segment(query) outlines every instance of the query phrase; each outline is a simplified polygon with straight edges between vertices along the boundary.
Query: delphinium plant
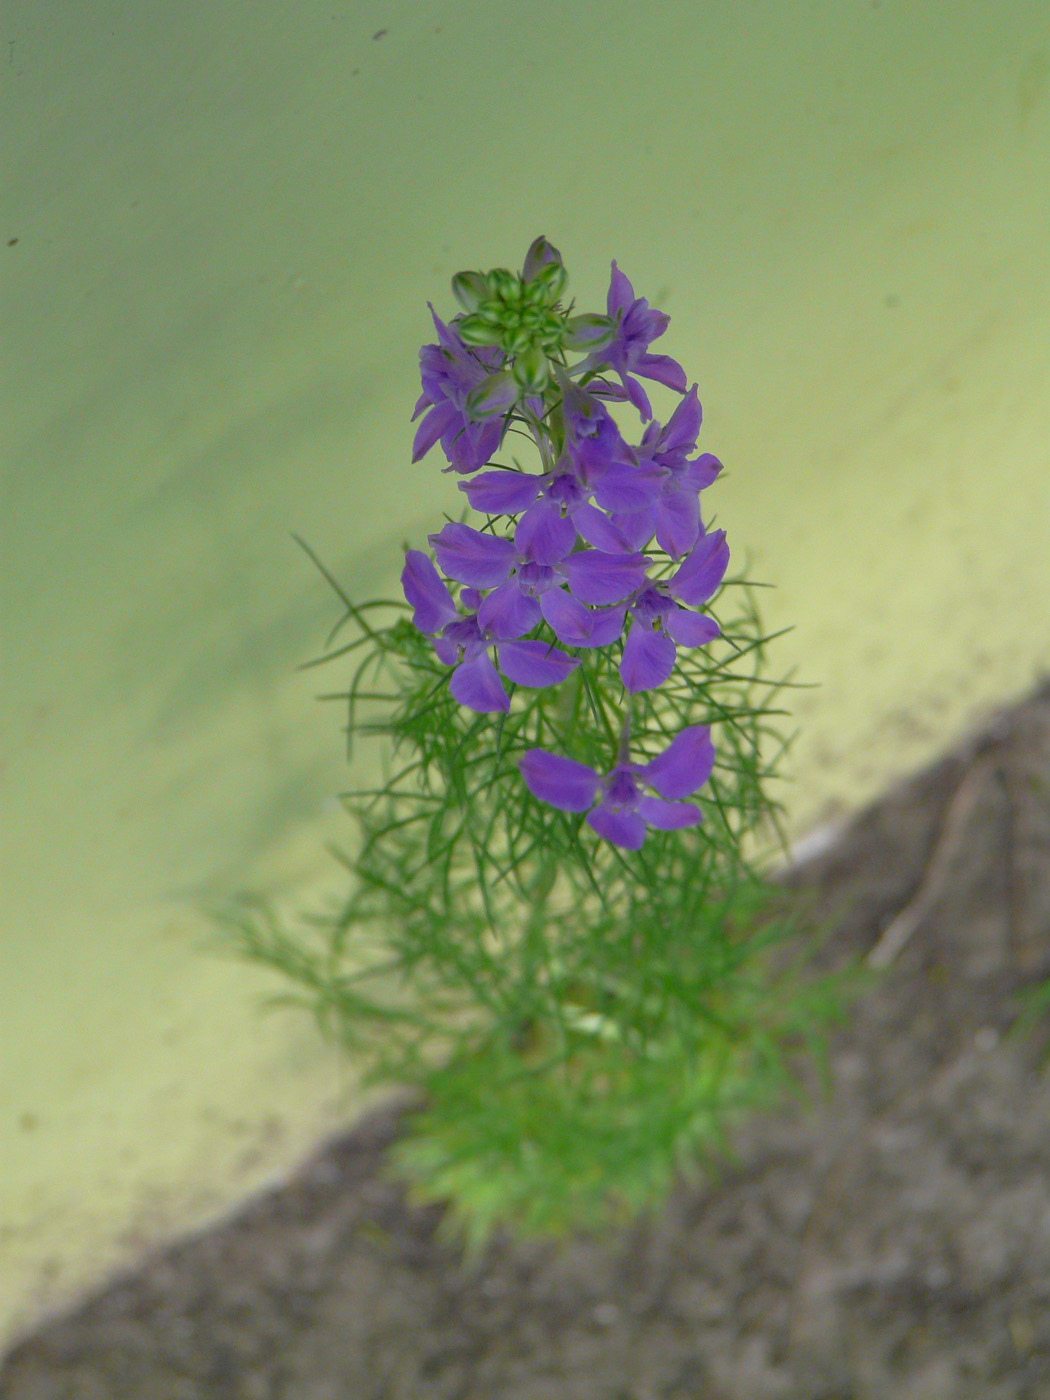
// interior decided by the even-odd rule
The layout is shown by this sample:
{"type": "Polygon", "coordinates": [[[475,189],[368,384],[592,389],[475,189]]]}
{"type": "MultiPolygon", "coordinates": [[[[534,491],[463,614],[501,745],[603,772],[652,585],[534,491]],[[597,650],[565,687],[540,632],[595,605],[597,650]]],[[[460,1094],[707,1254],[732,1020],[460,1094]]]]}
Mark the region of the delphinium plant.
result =
{"type": "Polygon", "coordinates": [[[445,1198],[475,1244],[500,1222],[532,1234],[625,1221],[660,1202],[678,1172],[700,1171],[718,1158],[728,1125],[790,1080],[785,1065],[837,1003],[828,983],[803,976],[786,950],[789,931],[748,851],[778,828],[768,782],[779,753],[777,686],[762,676],[765,643],[749,583],[728,576],[729,546],[702,503],[722,465],[697,447],[702,406],[677,361],[650,348],[668,327],[614,263],[604,314],[575,314],[560,253],[538,237],[520,271],[460,272],[451,284],[460,309],[423,348],[413,464],[440,450],[459,489],[445,524],[403,551],[402,600],[343,602],[356,635],[319,659],[353,658],[347,691],[350,738],[381,737],[385,781],[344,797],[357,826],[345,906],[294,931],[263,910],[244,908],[235,922],[242,952],[281,970],[372,1081],[421,1090],[393,1158],[421,1198],[445,1198]],[[661,384],[676,400],[665,424],[654,420],[645,382],[661,384]],[[632,434],[616,416],[642,420],[632,434]]]}

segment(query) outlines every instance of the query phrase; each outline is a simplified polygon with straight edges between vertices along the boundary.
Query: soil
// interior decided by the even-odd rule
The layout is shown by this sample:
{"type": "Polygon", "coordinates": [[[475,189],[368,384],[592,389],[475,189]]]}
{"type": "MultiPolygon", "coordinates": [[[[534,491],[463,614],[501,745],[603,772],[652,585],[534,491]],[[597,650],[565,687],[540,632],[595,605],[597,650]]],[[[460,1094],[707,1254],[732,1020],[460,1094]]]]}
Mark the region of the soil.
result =
{"type": "Polygon", "coordinates": [[[1018,995],[1050,975],[1050,686],[856,818],[832,843],[789,872],[785,883],[836,925],[824,956],[833,962],[871,953],[886,969],[831,1040],[828,1088],[746,1125],[735,1137],[736,1157],[709,1187],[681,1187],[660,1214],[610,1238],[526,1244],[499,1237],[473,1266],[437,1237],[441,1207],[412,1208],[382,1168],[405,1108],[394,1102],[322,1149],[295,1178],[207,1233],[176,1245],[15,1346],[0,1365],[1,1400],[583,1400],[1044,1400],[1050,1393],[1050,1015],[1017,1035],[1018,995]]]}

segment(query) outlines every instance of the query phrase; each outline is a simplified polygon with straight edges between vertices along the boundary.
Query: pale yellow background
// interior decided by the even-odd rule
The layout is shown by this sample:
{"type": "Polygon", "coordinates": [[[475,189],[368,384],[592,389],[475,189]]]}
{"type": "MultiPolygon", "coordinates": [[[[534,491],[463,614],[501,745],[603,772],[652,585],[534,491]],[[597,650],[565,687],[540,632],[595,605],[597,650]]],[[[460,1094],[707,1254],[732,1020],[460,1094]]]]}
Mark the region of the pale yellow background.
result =
{"type": "Polygon", "coordinates": [[[0,11],[0,470],[3,689],[0,693],[0,1341],[168,1235],[193,1227],[284,1170],[359,1103],[352,1076],[297,1018],[256,1014],[262,979],[201,953],[201,898],[251,886],[299,908],[339,886],[322,846],[344,833],[332,796],[346,784],[337,708],[313,702],[345,676],[294,672],[321,647],[335,602],[288,535],[300,532],[360,598],[393,588],[402,538],[417,542],[458,499],[436,456],[409,465],[418,345],[432,334],[425,301],[451,315],[448,279],[460,267],[519,262],[538,232],[562,248],[581,307],[601,307],[611,258],[674,320],[662,343],[699,382],[706,415],[703,441],[729,468],[709,497],[737,553],[779,589],[767,598],[770,625],[797,624],[775,659],[820,686],[797,703],[796,780],[787,794],[796,834],[851,808],[1046,673],[1050,659],[1050,11],[1046,0],[723,0],[719,3],[455,3],[234,0],[6,0],[0,11]]]}

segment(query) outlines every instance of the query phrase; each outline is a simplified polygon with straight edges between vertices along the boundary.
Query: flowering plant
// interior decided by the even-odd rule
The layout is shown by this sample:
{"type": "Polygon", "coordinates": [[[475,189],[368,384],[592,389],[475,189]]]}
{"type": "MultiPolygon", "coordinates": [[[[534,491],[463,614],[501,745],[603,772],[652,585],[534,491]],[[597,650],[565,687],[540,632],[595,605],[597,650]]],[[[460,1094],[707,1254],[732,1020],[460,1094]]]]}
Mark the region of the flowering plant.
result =
{"type": "Polygon", "coordinates": [[[401,602],[343,603],[358,635],[320,660],[357,655],[348,692],[349,736],[384,735],[385,781],[346,796],[359,828],[346,904],[295,937],[261,906],[236,918],[243,952],[279,968],[373,1079],[416,1086],[423,1094],[395,1157],[423,1195],[449,1197],[475,1241],[501,1220],[535,1231],[626,1218],[658,1200],[678,1171],[709,1163],[733,1114],[763,1101],[782,1080],[783,1055],[835,1005],[826,983],[803,980],[782,955],[788,928],[745,849],[778,818],[765,786],[779,752],[775,686],[761,676],[765,642],[747,583],[727,577],[729,546],[699,504],[722,464],[697,448],[701,403],[678,361],[650,349],[668,327],[613,261],[605,313],[576,314],[563,300],[568,277],[557,248],[538,237],[520,271],[460,272],[451,285],[461,311],[446,323],[431,309],[437,340],[422,347],[413,462],[439,448],[476,523],[451,518],[428,537],[432,552],[405,546],[401,602]],[[665,423],[654,419],[646,380],[676,396],[665,423]],[[711,607],[733,588],[741,606],[716,620],[711,607]],[[645,426],[626,437],[616,415],[633,411],[645,426]],[[507,449],[521,441],[538,460],[524,467],[507,449]],[[394,614],[380,627],[374,609],[394,614]]]}

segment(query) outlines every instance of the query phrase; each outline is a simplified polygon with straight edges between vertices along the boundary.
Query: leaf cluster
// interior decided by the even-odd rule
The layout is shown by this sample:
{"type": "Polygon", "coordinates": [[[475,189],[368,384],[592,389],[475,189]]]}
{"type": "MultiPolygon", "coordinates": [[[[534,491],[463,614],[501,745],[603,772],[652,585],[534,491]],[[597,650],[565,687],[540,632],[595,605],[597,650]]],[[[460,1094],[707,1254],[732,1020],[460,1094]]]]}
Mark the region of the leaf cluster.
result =
{"type": "Polygon", "coordinates": [[[341,907],[290,929],[259,901],[243,901],[225,914],[240,953],[281,972],[292,986],[286,997],[307,1007],[362,1068],[366,1082],[415,1086],[424,1096],[394,1157],[421,1197],[450,1200],[449,1221],[479,1245],[500,1222],[531,1233],[605,1225],[656,1205],[678,1172],[710,1166],[725,1148],[728,1125],[791,1082],[786,1066],[799,1044],[819,1047],[819,1028],[839,1007],[834,991],[784,959],[792,931],[744,850],[755,837],[778,831],[779,809],[767,791],[783,749],[781,695],[790,682],[769,683],[763,675],[769,638],[763,632],[752,586],[737,578],[724,585],[720,641],[682,653],[674,676],[660,691],[625,697],[611,652],[580,649],[578,670],[556,690],[514,692],[507,715],[475,714],[452,700],[445,668],[396,602],[356,606],[341,594],[355,637],[314,662],[351,661],[351,683],[338,697],[347,707],[348,750],[365,737],[380,742],[384,781],[343,795],[356,832],[342,860],[350,887],[341,907]],[[629,853],[600,840],[580,817],[554,810],[530,796],[515,763],[528,748],[545,747],[605,771],[611,764],[625,703],[630,705],[631,758],[653,756],[685,725],[711,724],[718,758],[712,780],[698,795],[705,821],[682,832],[651,832],[641,850],[629,853]]]}

